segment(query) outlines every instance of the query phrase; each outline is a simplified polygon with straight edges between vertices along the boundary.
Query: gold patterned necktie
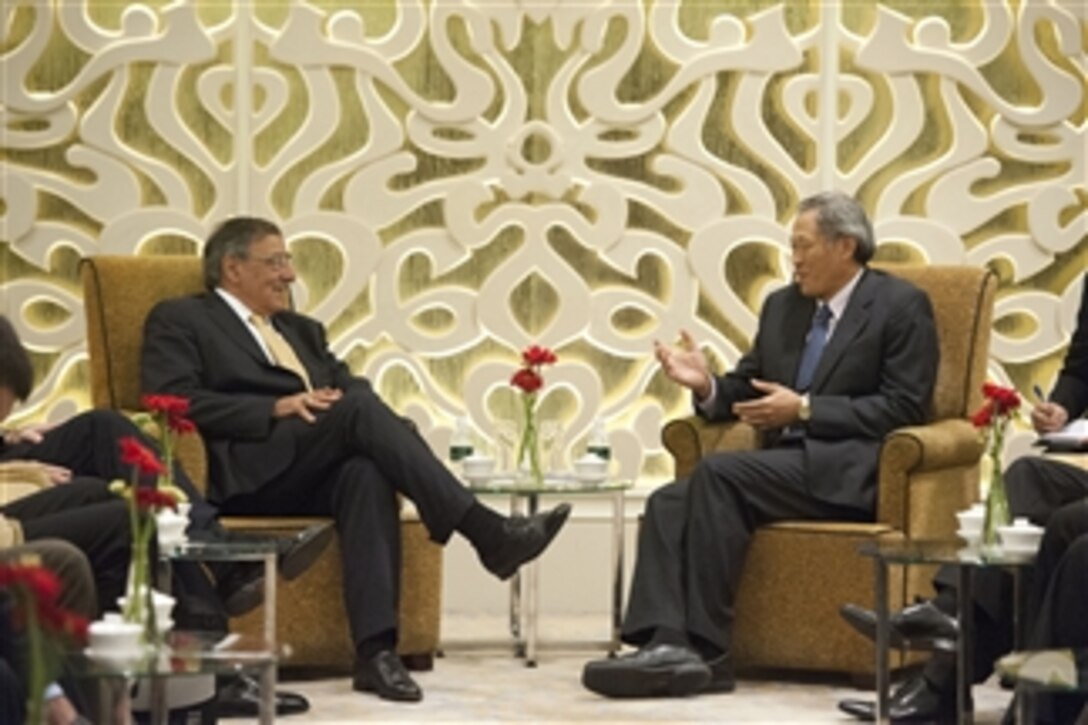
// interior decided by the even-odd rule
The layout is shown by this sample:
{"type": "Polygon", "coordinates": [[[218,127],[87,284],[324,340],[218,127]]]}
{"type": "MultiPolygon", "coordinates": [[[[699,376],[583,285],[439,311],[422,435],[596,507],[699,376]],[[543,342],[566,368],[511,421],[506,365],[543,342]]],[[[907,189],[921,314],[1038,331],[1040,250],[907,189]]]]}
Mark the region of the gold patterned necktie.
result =
{"type": "Polygon", "coordinates": [[[304,383],[307,391],[311,391],[312,387],[308,373],[288,341],[274,328],[266,317],[251,314],[250,320],[254,325],[268,349],[275,365],[295,373],[304,383]]]}

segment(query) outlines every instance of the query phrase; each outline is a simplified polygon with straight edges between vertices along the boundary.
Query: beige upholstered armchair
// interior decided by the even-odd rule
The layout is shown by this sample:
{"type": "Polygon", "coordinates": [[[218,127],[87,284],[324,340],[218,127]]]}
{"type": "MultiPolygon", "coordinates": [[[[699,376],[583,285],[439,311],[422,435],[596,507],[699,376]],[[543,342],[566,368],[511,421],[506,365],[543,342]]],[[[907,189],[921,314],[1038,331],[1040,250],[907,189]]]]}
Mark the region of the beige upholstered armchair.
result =
{"type": "MultiPolygon", "coordinates": [[[[0,463],[0,506],[4,505],[48,487],[50,483],[44,467],[36,462],[26,461],[10,461],[0,463]]],[[[23,543],[22,529],[18,521],[0,515],[0,550],[23,543]]]]}
{"type": "MultiPolygon", "coordinates": [[[[197,293],[203,289],[200,258],[182,256],[98,256],[83,260],[82,273],[87,321],[93,403],[97,407],[133,412],[140,406],[140,357],[144,321],[151,308],[163,299],[197,293]]],[[[277,639],[294,653],[284,665],[345,667],[353,662],[354,654],[343,603],[339,547],[334,543],[306,574],[291,582],[279,582],[277,598],[277,639]]],[[[442,564],[441,548],[430,541],[427,532],[409,505],[402,511],[402,560],[399,652],[414,669],[430,669],[439,642],[442,564]]],[[[314,518],[223,518],[228,528],[270,532],[294,532],[314,522],[314,518]]],[[[198,486],[205,486],[206,466],[203,449],[198,436],[183,436],[179,441],[179,456],[184,467],[198,486]]],[[[259,634],[264,610],[262,608],[231,623],[235,630],[259,634]]]]}
{"type": "MultiPolygon", "coordinates": [[[[738,595],[734,636],[738,665],[745,668],[779,668],[869,675],[874,669],[873,646],[841,621],[837,608],[846,601],[872,606],[874,599],[873,563],[856,552],[863,542],[886,538],[927,538],[952,535],[957,525],[953,513],[978,497],[978,463],[983,444],[967,418],[981,403],[981,386],[985,378],[996,282],[989,271],[973,267],[889,266],[883,269],[913,282],[928,294],[933,305],[940,345],[940,363],[933,401],[933,423],[900,429],[887,436],[880,456],[876,522],[868,523],[787,521],[761,528],[752,540],[738,595]]],[[[758,446],[755,430],[741,423],[709,425],[694,417],[668,422],[663,431],[663,443],[674,457],[677,477],[687,476],[702,456],[717,451],[758,446]]],[[[892,569],[888,597],[893,610],[931,592],[932,568],[892,569]]]]}

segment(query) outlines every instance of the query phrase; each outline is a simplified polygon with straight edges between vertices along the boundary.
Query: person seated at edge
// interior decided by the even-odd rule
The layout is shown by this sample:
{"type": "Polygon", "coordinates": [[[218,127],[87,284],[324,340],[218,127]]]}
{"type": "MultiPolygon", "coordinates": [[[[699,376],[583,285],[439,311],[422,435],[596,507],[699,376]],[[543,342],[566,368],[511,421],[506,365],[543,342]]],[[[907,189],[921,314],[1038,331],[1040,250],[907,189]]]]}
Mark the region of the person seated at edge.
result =
{"type": "MultiPolygon", "coordinates": [[[[118,442],[125,437],[136,437],[148,448],[156,447],[128,418],[113,409],[82,412],[61,423],[32,425],[4,430],[0,438],[0,462],[31,463],[43,469],[51,486],[0,505],[0,523],[6,517],[18,523],[26,541],[57,538],[75,545],[91,563],[98,603],[97,614],[114,610],[127,582],[131,547],[131,527],[127,502],[109,490],[109,480],[130,478],[130,467],[123,462],[118,442]]],[[[227,633],[228,620],[258,607],[264,598],[263,565],[251,563],[211,562],[207,568],[215,577],[211,582],[205,567],[193,562],[177,562],[173,567],[173,588],[179,602],[173,613],[180,628],[227,633]]],[[[33,371],[30,357],[9,320],[0,314],[0,425],[9,417],[17,402],[28,399],[33,386],[33,371]]],[[[287,581],[301,576],[331,541],[332,528],[326,524],[314,524],[293,537],[275,538],[278,571],[287,581]]],[[[215,508],[209,505],[177,463],[174,480],[192,505],[187,535],[194,540],[262,540],[263,536],[226,532],[217,521],[215,508]]],[[[223,677],[216,696],[220,716],[257,716],[258,695],[254,678],[240,673],[223,677]]],[[[287,715],[309,709],[305,699],[295,693],[276,691],[277,715],[287,715]]]]}
{"type": "Polygon", "coordinates": [[[790,235],[795,282],[767,297],[752,348],[729,374],[714,376],[686,330],[679,349],[655,343],[655,352],[667,377],[693,390],[696,413],[710,421],[739,420],[765,432],[765,446],[759,450],[715,453],[702,459],[690,478],[658,488],[647,502],[622,638],[640,649],[615,659],[588,662],[581,681],[589,690],[610,697],[673,696],[732,691],[735,686],[731,646],[734,603],[748,545],[755,527],[785,519],[873,520],[878,458],[883,438],[895,428],[924,422],[928,417],[938,362],[937,337],[929,298],[904,280],[866,267],[876,250],[871,225],[859,202],[839,192],[824,192],[802,201],[790,235]]]}
{"type": "Polygon", "coordinates": [[[503,580],[545,550],[571,511],[567,503],[531,517],[504,517],[484,506],[443,466],[413,429],[384,403],[365,378],[355,376],[329,349],[322,324],[289,309],[289,288],[296,274],[281,231],[273,222],[242,216],[227,220],[206,241],[203,260],[205,294],[160,302],[146,319],[141,382],[146,393],[167,393],[190,398],[190,415],[204,440],[209,460],[210,499],[227,515],[324,515],[333,516],[343,552],[345,602],[356,653],[353,688],[396,701],[419,701],[423,694],[396,655],[400,557],[398,493],[413,501],[432,539],[444,544],[455,530],[470,540],[486,570],[503,580]]]}
{"type": "MultiPolygon", "coordinates": [[[[1056,535],[1071,539],[1070,533],[1061,534],[1079,517],[1088,519],[1088,469],[1048,457],[1026,456],[1016,460],[1006,469],[1004,477],[1011,514],[1047,528],[1049,538],[1052,521],[1058,520],[1056,535]]],[[[974,573],[974,654],[971,672],[975,683],[985,681],[991,673],[995,659],[1012,648],[1013,593],[1011,575],[999,569],[987,566],[974,573]]],[[[1085,275],[1076,327],[1055,385],[1046,401],[1040,401],[1031,412],[1033,429],[1042,434],[1058,431],[1070,421],[1088,414],[1088,274],[1085,275]]],[[[942,652],[934,655],[918,675],[905,681],[891,696],[890,711],[896,719],[953,718],[955,710],[955,656],[942,652]]],[[[905,640],[955,640],[960,634],[955,616],[958,605],[957,575],[954,568],[944,566],[934,578],[936,597],[905,608],[889,617],[894,646],[905,640]]],[[[1058,559],[1047,560],[1041,547],[1031,584],[1031,615],[1042,616],[1046,613],[1040,602],[1045,593],[1058,559]]],[[[842,606],[842,617],[869,639],[875,638],[876,614],[854,603],[842,606]]],[[[874,703],[848,698],[838,704],[843,711],[863,719],[872,719],[874,703]]],[[[1069,640],[1071,636],[1065,633],[1060,639],[1069,640]]]]}

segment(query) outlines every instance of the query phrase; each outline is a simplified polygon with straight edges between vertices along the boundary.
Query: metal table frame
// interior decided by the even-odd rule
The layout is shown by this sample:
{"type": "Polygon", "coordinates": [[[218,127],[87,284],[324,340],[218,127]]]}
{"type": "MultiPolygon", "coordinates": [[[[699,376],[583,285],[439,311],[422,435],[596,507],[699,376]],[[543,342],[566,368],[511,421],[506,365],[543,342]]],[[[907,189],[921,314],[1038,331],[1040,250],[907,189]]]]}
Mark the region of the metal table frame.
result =
{"type": "MultiPolygon", "coordinates": [[[[510,497],[512,511],[521,513],[523,501],[528,516],[538,513],[541,496],[607,497],[612,503],[612,553],[611,557],[612,589],[610,621],[610,636],[605,644],[610,657],[619,652],[623,607],[625,520],[625,492],[632,487],[633,482],[611,480],[605,483],[582,483],[572,477],[559,474],[547,477],[542,487],[528,482],[510,482],[506,485],[470,484],[468,488],[477,494],[504,494],[510,497]]],[[[511,579],[509,607],[509,631],[513,639],[516,656],[524,658],[528,667],[537,666],[539,597],[539,558],[523,566],[511,579]]]]}
{"type": "Polygon", "coordinates": [[[973,648],[973,574],[976,569],[988,566],[998,566],[1011,569],[1014,576],[1014,632],[1019,643],[1022,639],[1024,625],[1022,613],[1024,593],[1019,569],[1033,564],[1034,554],[1010,553],[982,548],[964,546],[958,539],[875,542],[864,544],[859,552],[874,559],[875,611],[877,620],[875,645],[876,661],[876,723],[889,723],[890,685],[889,651],[890,647],[890,615],[888,601],[888,566],[893,565],[937,564],[956,566],[958,579],[957,612],[961,635],[956,644],[957,672],[957,723],[966,724],[973,722],[973,709],[970,690],[973,648]]]}

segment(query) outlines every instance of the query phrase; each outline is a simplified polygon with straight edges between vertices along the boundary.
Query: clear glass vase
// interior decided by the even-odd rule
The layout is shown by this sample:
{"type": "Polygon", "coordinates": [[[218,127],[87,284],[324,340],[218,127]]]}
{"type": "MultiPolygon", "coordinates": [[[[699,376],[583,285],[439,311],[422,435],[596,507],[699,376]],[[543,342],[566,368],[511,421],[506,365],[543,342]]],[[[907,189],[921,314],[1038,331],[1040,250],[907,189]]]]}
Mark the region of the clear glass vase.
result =
{"type": "Polygon", "coordinates": [[[523,396],[523,413],[521,421],[521,430],[516,457],[515,467],[519,475],[523,476],[539,487],[544,481],[544,470],[542,464],[540,425],[537,419],[536,402],[536,396],[531,394],[523,396]]]}
{"type": "Polygon", "coordinates": [[[991,456],[991,472],[989,489],[986,500],[986,514],[984,519],[982,541],[983,545],[993,547],[999,544],[998,528],[1008,525],[1011,521],[1011,517],[1008,499],[1003,477],[1000,461],[996,456],[991,456]]]}

